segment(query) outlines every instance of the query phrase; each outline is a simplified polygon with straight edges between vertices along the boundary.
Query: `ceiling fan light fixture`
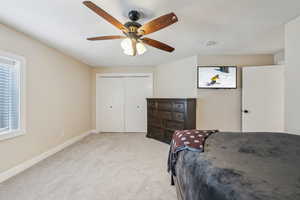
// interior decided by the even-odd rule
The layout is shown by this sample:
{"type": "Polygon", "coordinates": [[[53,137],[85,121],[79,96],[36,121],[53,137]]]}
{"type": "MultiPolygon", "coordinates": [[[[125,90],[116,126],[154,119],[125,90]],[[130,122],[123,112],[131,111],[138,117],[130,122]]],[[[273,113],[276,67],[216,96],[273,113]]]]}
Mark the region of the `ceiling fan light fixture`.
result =
{"type": "Polygon", "coordinates": [[[138,55],[140,55],[144,54],[147,50],[145,46],[143,46],[145,45],[140,42],[139,41],[136,45],[138,55]]]}
{"type": "Polygon", "coordinates": [[[129,56],[133,56],[133,51],[128,50],[124,50],[123,53],[129,56]]]}
{"type": "MultiPolygon", "coordinates": [[[[123,50],[124,54],[132,56],[134,56],[134,51],[132,46],[132,42],[130,38],[127,38],[123,40],[122,39],[121,46],[123,50]]],[[[145,46],[140,42],[139,41],[136,45],[137,54],[140,55],[144,54],[147,50],[145,46]]]]}
{"type": "Polygon", "coordinates": [[[122,49],[123,49],[125,54],[129,55],[133,55],[133,51],[132,47],[131,40],[130,38],[124,38],[126,39],[122,40],[121,45],[122,49]]]}

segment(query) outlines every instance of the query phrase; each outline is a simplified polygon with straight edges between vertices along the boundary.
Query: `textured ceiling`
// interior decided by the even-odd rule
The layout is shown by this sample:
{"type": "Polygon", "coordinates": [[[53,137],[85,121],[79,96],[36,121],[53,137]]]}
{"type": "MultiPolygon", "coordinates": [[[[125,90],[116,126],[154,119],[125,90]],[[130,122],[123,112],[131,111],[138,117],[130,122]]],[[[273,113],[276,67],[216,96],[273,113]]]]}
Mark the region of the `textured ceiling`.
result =
{"type": "Polygon", "coordinates": [[[128,21],[126,14],[131,9],[139,9],[145,13],[145,19],[138,21],[142,23],[170,12],[175,12],[179,19],[178,23],[160,31],[147,36],[166,43],[177,49],[171,54],[147,46],[148,51],[143,56],[133,57],[124,55],[120,46],[120,40],[90,42],[85,37],[117,34],[121,32],[93,13],[83,5],[81,0],[10,0],[1,2],[0,21],[41,41],[92,66],[151,66],[198,54],[246,54],[273,53],[280,50],[284,47],[284,24],[300,14],[300,0],[174,0],[94,0],[92,1],[122,22],[128,21]],[[216,46],[206,46],[207,41],[218,41],[216,46]]]}

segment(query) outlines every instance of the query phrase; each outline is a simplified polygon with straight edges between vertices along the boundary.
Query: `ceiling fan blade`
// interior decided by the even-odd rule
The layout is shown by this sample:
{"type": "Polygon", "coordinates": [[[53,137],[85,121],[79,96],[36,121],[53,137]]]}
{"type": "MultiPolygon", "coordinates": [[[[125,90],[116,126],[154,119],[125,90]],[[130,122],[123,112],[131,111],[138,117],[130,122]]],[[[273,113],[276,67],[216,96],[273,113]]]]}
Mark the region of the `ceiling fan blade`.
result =
{"type": "Polygon", "coordinates": [[[159,49],[165,51],[169,52],[173,52],[175,49],[172,47],[168,45],[163,43],[156,40],[155,40],[148,38],[142,38],[142,40],[141,38],[142,42],[146,44],[159,49]]]}
{"type": "Polygon", "coordinates": [[[113,35],[111,36],[106,36],[94,37],[88,38],[86,39],[92,41],[101,40],[105,40],[118,39],[127,38],[124,36],[113,35]]]}
{"type": "Polygon", "coordinates": [[[138,33],[142,35],[146,35],[157,31],[162,29],[178,21],[178,20],[177,16],[173,13],[169,13],[169,14],[164,15],[149,22],[145,24],[138,29],[138,33]]]}
{"type": "Polygon", "coordinates": [[[120,22],[105,11],[92,2],[90,1],[85,1],[82,3],[93,11],[98,15],[103,18],[110,23],[119,29],[123,31],[127,31],[128,29],[120,22]]]}

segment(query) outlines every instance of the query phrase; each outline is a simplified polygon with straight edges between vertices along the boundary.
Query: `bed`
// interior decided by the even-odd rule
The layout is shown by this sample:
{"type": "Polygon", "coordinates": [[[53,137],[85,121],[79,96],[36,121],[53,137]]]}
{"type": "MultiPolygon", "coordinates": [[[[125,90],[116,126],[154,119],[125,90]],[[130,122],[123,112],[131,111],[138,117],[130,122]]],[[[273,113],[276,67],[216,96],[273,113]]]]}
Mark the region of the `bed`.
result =
{"type": "Polygon", "coordinates": [[[187,151],[180,151],[175,168],[177,174],[174,178],[178,199],[183,200],[300,200],[300,136],[280,133],[229,133],[222,132],[211,135],[206,141],[203,153],[187,151]]]}

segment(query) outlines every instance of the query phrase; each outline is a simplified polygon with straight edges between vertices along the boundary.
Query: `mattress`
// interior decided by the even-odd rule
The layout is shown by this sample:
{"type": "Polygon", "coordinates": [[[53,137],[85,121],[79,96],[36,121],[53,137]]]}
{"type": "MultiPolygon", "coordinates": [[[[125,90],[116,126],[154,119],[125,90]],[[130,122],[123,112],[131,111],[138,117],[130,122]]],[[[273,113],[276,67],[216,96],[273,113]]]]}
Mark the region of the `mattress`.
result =
{"type": "Polygon", "coordinates": [[[175,178],[175,182],[179,199],[186,200],[300,200],[300,136],[281,133],[230,133],[223,132],[212,135],[206,141],[204,152],[200,153],[188,151],[180,151],[175,169],[177,175],[175,178]]]}

